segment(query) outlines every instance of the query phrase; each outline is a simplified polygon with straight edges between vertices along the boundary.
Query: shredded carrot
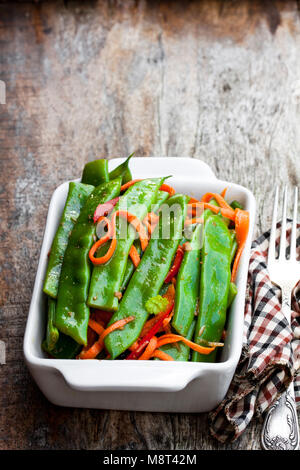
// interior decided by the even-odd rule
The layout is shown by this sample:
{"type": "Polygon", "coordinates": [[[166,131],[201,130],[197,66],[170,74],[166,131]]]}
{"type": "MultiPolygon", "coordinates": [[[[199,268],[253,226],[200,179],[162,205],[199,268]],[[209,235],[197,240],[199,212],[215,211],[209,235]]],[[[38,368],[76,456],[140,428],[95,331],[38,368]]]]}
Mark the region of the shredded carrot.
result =
{"type": "Polygon", "coordinates": [[[105,329],[101,324],[90,318],[88,323],[89,327],[93,329],[99,335],[101,335],[105,329]]]}
{"type": "Polygon", "coordinates": [[[199,200],[192,197],[191,196],[188,204],[199,203],[201,202],[199,200]]]}
{"type": "Polygon", "coordinates": [[[195,223],[202,224],[204,222],[203,218],[199,218],[195,217],[197,218],[186,219],[185,224],[185,226],[190,225],[197,224],[195,223]]]}
{"type": "Polygon", "coordinates": [[[100,222],[104,221],[108,228],[108,230],[106,234],[97,241],[94,243],[89,252],[89,257],[93,264],[102,264],[109,260],[111,257],[115,249],[116,244],[116,240],[112,242],[109,248],[107,253],[103,256],[99,258],[97,258],[94,256],[98,249],[111,238],[113,228],[111,222],[105,217],[101,217],[100,216],[99,221],[100,222]]]}
{"type": "Polygon", "coordinates": [[[140,181],[142,181],[142,179],[134,179],[136,180],[132,180],[128,182],[121,186],[120,191],[122,192],[126,190],[130,187],[136,183],[140,181]]]}
{"type": "Polygon", "coordinates": [[[200,353],[201,354],[208,354],[212,352],[215,348],[216,347],[204,347],[197,344],[189,340],[182,336],[173,334],[167,334],[160,337],[159,336],[157,347],[158,348],[166,344],[175,343],[181,341],[183,342],[192,349],[200,353]]]}
{"type": "Polygon", "coordinates": [[[158,341],[156,336],[153,336],[150,340],[146,348],[142,354],[138,359],[139,360],[149,360],[151,357],[157,346],[157,343],[158,341]]]}
{"type": "Polygon", "coordinates": [[[235,211],[235,228],[237,241],[238,245],[238,249],[235,257],[233,266],[232,268],[231,281],[234,282],[237,272],[238,266],[243,250],[245,246],[248,234],[249,228],[249,212],[237,208],[235,211]]]}
{"type": "MultiPolygon", "coordinates": [[[[88,326],[87,337],[87,345],[82,348],[81,353],[87,351],[94,343],[97,339],[97,334],[93,329],[88,326]]],[[[75,358],[78,359],[79,359],[79,355],[75,358]]]]}
{"type": "Polygon", "coordinates": [[[204,203],[204,207],[211,210],[213,212],[219,214],[217,213],[221,213],[222,216],[231,220],[234,222],[235,220],[235,212],[231,207],[230,209],[218,207],[219,206],[215,206],[209,203],[204,203]]]}
{"type": "Polygon", "coordinates": [[[117,243],[116,234],[116,217],[120,216],[126,219],[135,229],[138,232],[141,244],[141,247],[144,252],[148,244],[148,237],[144,227],[139,219],[134,215],[127,211],[121,210],[117,210],[112,216],[111,221],[104,217],[99,219],[104,220],[108,228],[108,232],[92,246],[89,252],[89,257],[94,265],[100,265],[105,263],[110,260],[114,253],[116,248],[117,243]],[[99,247],[108,241],[111,237],[111,243],[109,248],[106,254],[100,257],[96,257],[94,256],[99,247]]]}
{"type": "Polygon", "coordinates": [[[104,338],[109,334],[117,329],[121,329],[128,323],[134,320],[136,318],[133,316],[129,316],[129,317],[119,320],[115,322],[104,330],[97,341],[86,351],[82,351],[79,355],[80,360],[81,359],[93,359],[101,352],[104,347],[104,338]]]}
{"type": "Polygon", "coordinates": [[[160,188],[161,192],[162,191],[168,192],[170,196],[172,196],[176,193],[175,189],[170,186],[166,184],[162,184],[160,188]]]}
{"type": "Polygon", "coordinates": [[[229,204],[227,203],[222,195],[215,193],[207,192],[209,193],[204,194],[203,198],[202,196],[201,202],[208,203],[209,203],[211,199],[215,199],[221,208],[225,208],[230,210],[233,211],[233,210],[229,204]]]}
{"type": "Polygon", "coordinates": [[[169,361],[174,361],[173,357],[166,353],[158,349],[157,349],[153,352],[152,357],[162,359],[160,360],[169,361]]]}
{"type": "Polygon", "coordinates": [[[188,215],[194,217],[200,218],[204,211],[204,203],[202,202],[194,202],[188,204],[187,209],[188,215]]]}
{"type": "Polygon", "coordinates": [[[222,192],[220,194],[224,199],[226,194],[226,193],[228,189],[227,187],[225,188],[224,188],[222,192]]]}
{"type": "Polygon", "coordinates": [[[146,227],[148,231],[148,234],[151,236],[159,220],[159,216],[156,214],[152,212],[149,212],[146,216],[143,221],[143,223],[146,227]]]}
{"type": "Polygon", "coordinates": [[[151,235],[153,231],[152,228],[151,223],[146,219],[144,219],[143,222],[144,226],[145,225],[149,235],[151,235]]]}
{"type": "Polygon", "coordinates": [[[132,261],[135,268],[139,265],[141,258],[140,260],[140,256],[135,246],[133,245],[132,245],[129,252],[129,255],[132,261]]]}
{"type": "Polygon", "coordinates": [[[145,250],[148,244],[148,237],[144,227],[143,226],[141,221],[135,215],[130,213],[130,212],[122,210],[119,210],[115,212],[114,217],[114,221],[118,215],[126,219],[135,229],[139,235],[141,246],[142,251],[146,251],[145,250]]]}
{"type": "Polygon", "coordinates": [[[174,308],[171,313],[168,317],[163,320],[163,329],[167,334],[171,334],[172,332],[170,324],[172,318],[174,314],[174,308]]]}

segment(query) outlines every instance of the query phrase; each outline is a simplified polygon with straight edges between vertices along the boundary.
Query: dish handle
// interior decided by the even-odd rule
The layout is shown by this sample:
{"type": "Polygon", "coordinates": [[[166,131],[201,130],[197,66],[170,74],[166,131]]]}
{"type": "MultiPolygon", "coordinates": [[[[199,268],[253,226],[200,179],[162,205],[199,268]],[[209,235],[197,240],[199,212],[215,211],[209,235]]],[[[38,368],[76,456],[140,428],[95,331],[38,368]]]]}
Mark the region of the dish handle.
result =
{"type": "Polygon", "coordinates": [[[185,388],[193,379],[202,375],[201,368],[192,366],[187,368],[187,363],[174,363],[167,364],[154,361],[150,363],[145,361],[132,361],[124,368],[124,361],[104,361],[86,360],[84,361],[74,361],[75,365],[69,362],[67,365],[59,365],[56,368],[61,374],[66,382],[72,389],[80,391],[130,391],[153,392],[171,392],[179,391],[185,388]]]}

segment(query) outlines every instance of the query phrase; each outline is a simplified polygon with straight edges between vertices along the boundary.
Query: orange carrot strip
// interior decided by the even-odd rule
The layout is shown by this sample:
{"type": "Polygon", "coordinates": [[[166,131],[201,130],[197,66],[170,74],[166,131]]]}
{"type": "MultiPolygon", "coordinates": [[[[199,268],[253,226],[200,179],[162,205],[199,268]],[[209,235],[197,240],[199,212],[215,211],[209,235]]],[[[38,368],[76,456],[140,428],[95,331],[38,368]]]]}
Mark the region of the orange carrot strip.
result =
{"type": "Polygon", "coordinates": [[[237,208],[235,211],[235,228],[237,241],[238,245],[238,249],[235,257],[232,269],[231,280],[233,283],[236,277],[236,276],[239,263],[243,250],[245,246],[249,230],[249,212],[237,208]]]}
{"type": "Polygon", "coordinates": [[[132,180],[128,182],[121,186],[120,191],[122,192],[126,190],[130,187],[136,183],[140,181],[142,181],[142,179],[136,179],[132,180]]]}
{"type": "Polygon", "coordinates": [[[129,252],[129,255],[135,267],[135,268],[139,265],[140,261],[140,257],[138,252],[135,246],[133,245],[132,245],[129,252]]]}
{"type": "Polygon", "coordinates": [[[82,351],[79,356],[80,359],[94,359],[102,350],[104,346],[104,338],[113,331],[117,329],[121,329],[128,323],[134,320],[136,318],[133,316],[129,316],[129,317],[119,320],[115,322],[104,330],[97,341],[91,347],[91,348],[86,351],[82,351]]]}
{"type": "Polygon", "coordinates": [[[162,336],[158,339],[157,349],[158,348],[159,348],[165,344],[175,343],[179,341],[183,342],[192,349],[200,353],[201,354],[208,354],[212,352],[215,348],[216,347],[204,347],[197,344],[189,340],[182,336],[173,334],[167,334],[162,336]]]}
{"type": "Polygon", "coordinates": [[[173,315],[170,315],[170,316],[164,319],[163,322],[163,328],[166,334],[171,334],[172,332],[170,324],[171,319],[173,315]]]}
{"type": "Polygon", "coordinates": [[[101,335],[105,329],[103,326],[94,320],[90,318],[88,323],[89,327],[93,329],[99,335],[101,335]]]}
{"type": "Polygon", "coordinates": [[[235,212],[231,207],[230,209],[218,207],[206,202],[205,201],[204,206],[205,208],[209,209],[213,212],[219,214],[217,213],[221,213],[222,216],[227,218],[233,221],[235,221],[235,212]]]}
{"type": "Polygon", "coordinates": [[[149,212],[146,216],[143,221],[143,223],[147,228],[149,236],[150,234],[151,236],[159,220],[159,216],[156,214],[152,212],[149,212]]]}
{"type": "Polygon", "coordinates": [[[139,235],[142,251],[146,251],[145,250],[148,244],[148,237],[144,227],[141,221],[134,215],[127,211],[121,210],[119,210],[114,213],[114,220],[118,215],[126,219],[135,229],[139,235]]]}
{"type": "Polygon", "coordinates": [[[144,219],[143,222],[144,226],[145,225],[149,235],[151,235],[153,230],[152,229],[151,223],[147,220],[144,219]]]}
{"type": "Polygon", "coordinates": [[[112,255],[115,248],[114,244],[111,244],[111,245],[107,253],[103,256],[99,258],[97,258],[94,256],[96,252],[99,248],[101,246],[109,240],[112,234],[113,228],[113,227],[110,221],[105,217],[99,217],[99,222],[105,221],[106,225],[107,225],[108,229],[107,233],[97,241],[94,243],[89,252],[89,257],[93,264],[102,264],[109,260],[112,255]]]}
{"type": "Polygon", "coordinates": [[[191,196],[188,204],[199,203],[201,202],[199,200],[192,197],[191,196]]]}
{"type": "Polygon", "coordinates": [[[215,199],[221,208],[225,208],[230,210],[233,211],[233,210],[231,207],[220,194],[208,192],[209,193],[204,194],[204,195],[201,200],[201,202],[208,203],[211,199],[215,199]]]}
{"type": "Polygon", "coordinates": [[[157,340],[156,336],[153,336],[149,342],[149,343],[143,353],[138,359],[139,360],[149,360],[151,357],[157,346],[157,344],[158,340],[157,340]]]}
{"type": "MultiPolygon", "coordinates": [[[[89,327],[88,326],[87,337],[87,345],[82,348],[81,353],[87,351],[94,343],[97,339],[97,334],[94,330],[89,327]]],[[[79,355],[75,357],[77,358],[75,359],[79,359],[79,355]]]]}
{"type": "Polygon", "coordinates": [[[152,357],[162,359],[160,360],[169,361],[174,361],[173,357],[172,357],[168,354],[160,350],[157,349],[153,352],[152,357]]]}
{"type": "Polygon", "coordinates": [[[94,265],[100,265],[105,263],[110,260],[115,250],[117,243],[117,242],[116,238],[113,238],[109,248],[106,254],[101,257],[95,257],[94,255],[98,248],[104,244],[107,240],[103,241],[103,238],[102,238],[96,242],[92,247],[89,252],[89,258],[94,265]]]}
{"type": "Polygon", "coordinates": [[[222,192],[220,194],[224,199],[226,194],[226,193],[228,189],[227,187],[225,188],[224,188],[222,192]]]}
{"type": "Polygon", "coordinates": [[[89,257],[94,265],[100,265],[105,263],[111,259],[116,248],[117,243],[116,236],[116,230],[115,225],[117,215],[127,219],[129,223],[131,223],[139,235],[140,240],[142,249],[144,251],[148,244],[148,237],[144,227],[139,219],[134,215],[129,212],[122,210],[117,210],[113,215],[110,222],[106,217],[103,217],[98,220],[105,220],[108,227],[108,232],[92,246],[89,252],[89,257]],[[94,256],[99,247],[105,243],[110,239],[108,238],[112,238],[110,246],[106,254],[101,257],[96,257],[94,256]]]}
{"type": "Polygon", "coordinates": [[[163,191],[168,192],[170,196],[173,196],[175,193],[176,192],[175,189],[168,185],[164,183],[164,184],[161,185],[160,190],[163,191]]]}
{"type": "Polygon", "coordinates": [[[186,219],[185,222],[185,226],[190,225],[192,225],[196,223],[201,224],[204,222],[203,218],[192,218],[190,219],[186,219]]]}

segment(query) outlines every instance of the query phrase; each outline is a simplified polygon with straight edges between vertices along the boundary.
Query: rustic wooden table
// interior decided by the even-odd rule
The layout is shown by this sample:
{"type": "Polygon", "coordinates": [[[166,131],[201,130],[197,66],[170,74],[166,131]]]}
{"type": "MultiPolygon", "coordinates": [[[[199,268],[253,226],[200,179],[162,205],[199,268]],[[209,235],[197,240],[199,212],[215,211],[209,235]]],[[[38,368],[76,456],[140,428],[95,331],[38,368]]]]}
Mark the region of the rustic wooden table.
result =
{"type": "Polygon", "coordinates": [[[85,162],[99,156],[125,156],[135,150],[137,156],[189,156],[205,160],[220,177],[245,185],[254,192],[258,204],[256,234],[270,227],[274,184],[299,185],[300,123],[300,2],[288,1],[243,2],[211,1],[65,1],[47,2],[0,2],[0,79],[6,83],[6,105],[0,105],[1,170],[0,175],[1,226],[0,337],[7,345],[6,365],[0,366],[0,449],[223,449],[259,449],[261,423],[255,419],[240,438],[227,447],[210,438],[207,432],[207,415],[163,414],[56,408],[44,398],[29,375],[22,358],[22,342],[50,197],[55,187],[65,180],[79,176],[85,162]]]}

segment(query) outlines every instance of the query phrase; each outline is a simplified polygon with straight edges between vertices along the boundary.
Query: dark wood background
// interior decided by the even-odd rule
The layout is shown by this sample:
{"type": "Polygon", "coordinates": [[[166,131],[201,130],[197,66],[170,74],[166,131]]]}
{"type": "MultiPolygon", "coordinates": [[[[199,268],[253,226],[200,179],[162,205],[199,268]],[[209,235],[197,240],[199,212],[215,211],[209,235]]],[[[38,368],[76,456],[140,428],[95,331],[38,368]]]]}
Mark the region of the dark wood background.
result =
{"type": "MultiPolygon", "coordinates": [[[[22,342],[50,197],[55,187],[65,180],[78,177],[85,162],[99,156],[125,156],[134,151],[137,156],[189,156],[207,161],[219,177],[245,185],[254,192],[258,205],[256,234],[270,227],[274,183],[299,186],[300,62],[300,4],[295,1],[94,1],[0,2],[0,79],[6,82],[6,105],[0,105],[0,141],[1,267],[0,292],[1,300],[0,337],[7,345],[7,363],[0,367],[0,449],[226,449],[210,437],[207,431],[207,415],[141,413],[57,408],[46,401],[30,377],[22,358],[22,342]]],[[[261,423],[254,419],[240,439],[226,447],[232,449],[259,449],[261,423]]]]}

